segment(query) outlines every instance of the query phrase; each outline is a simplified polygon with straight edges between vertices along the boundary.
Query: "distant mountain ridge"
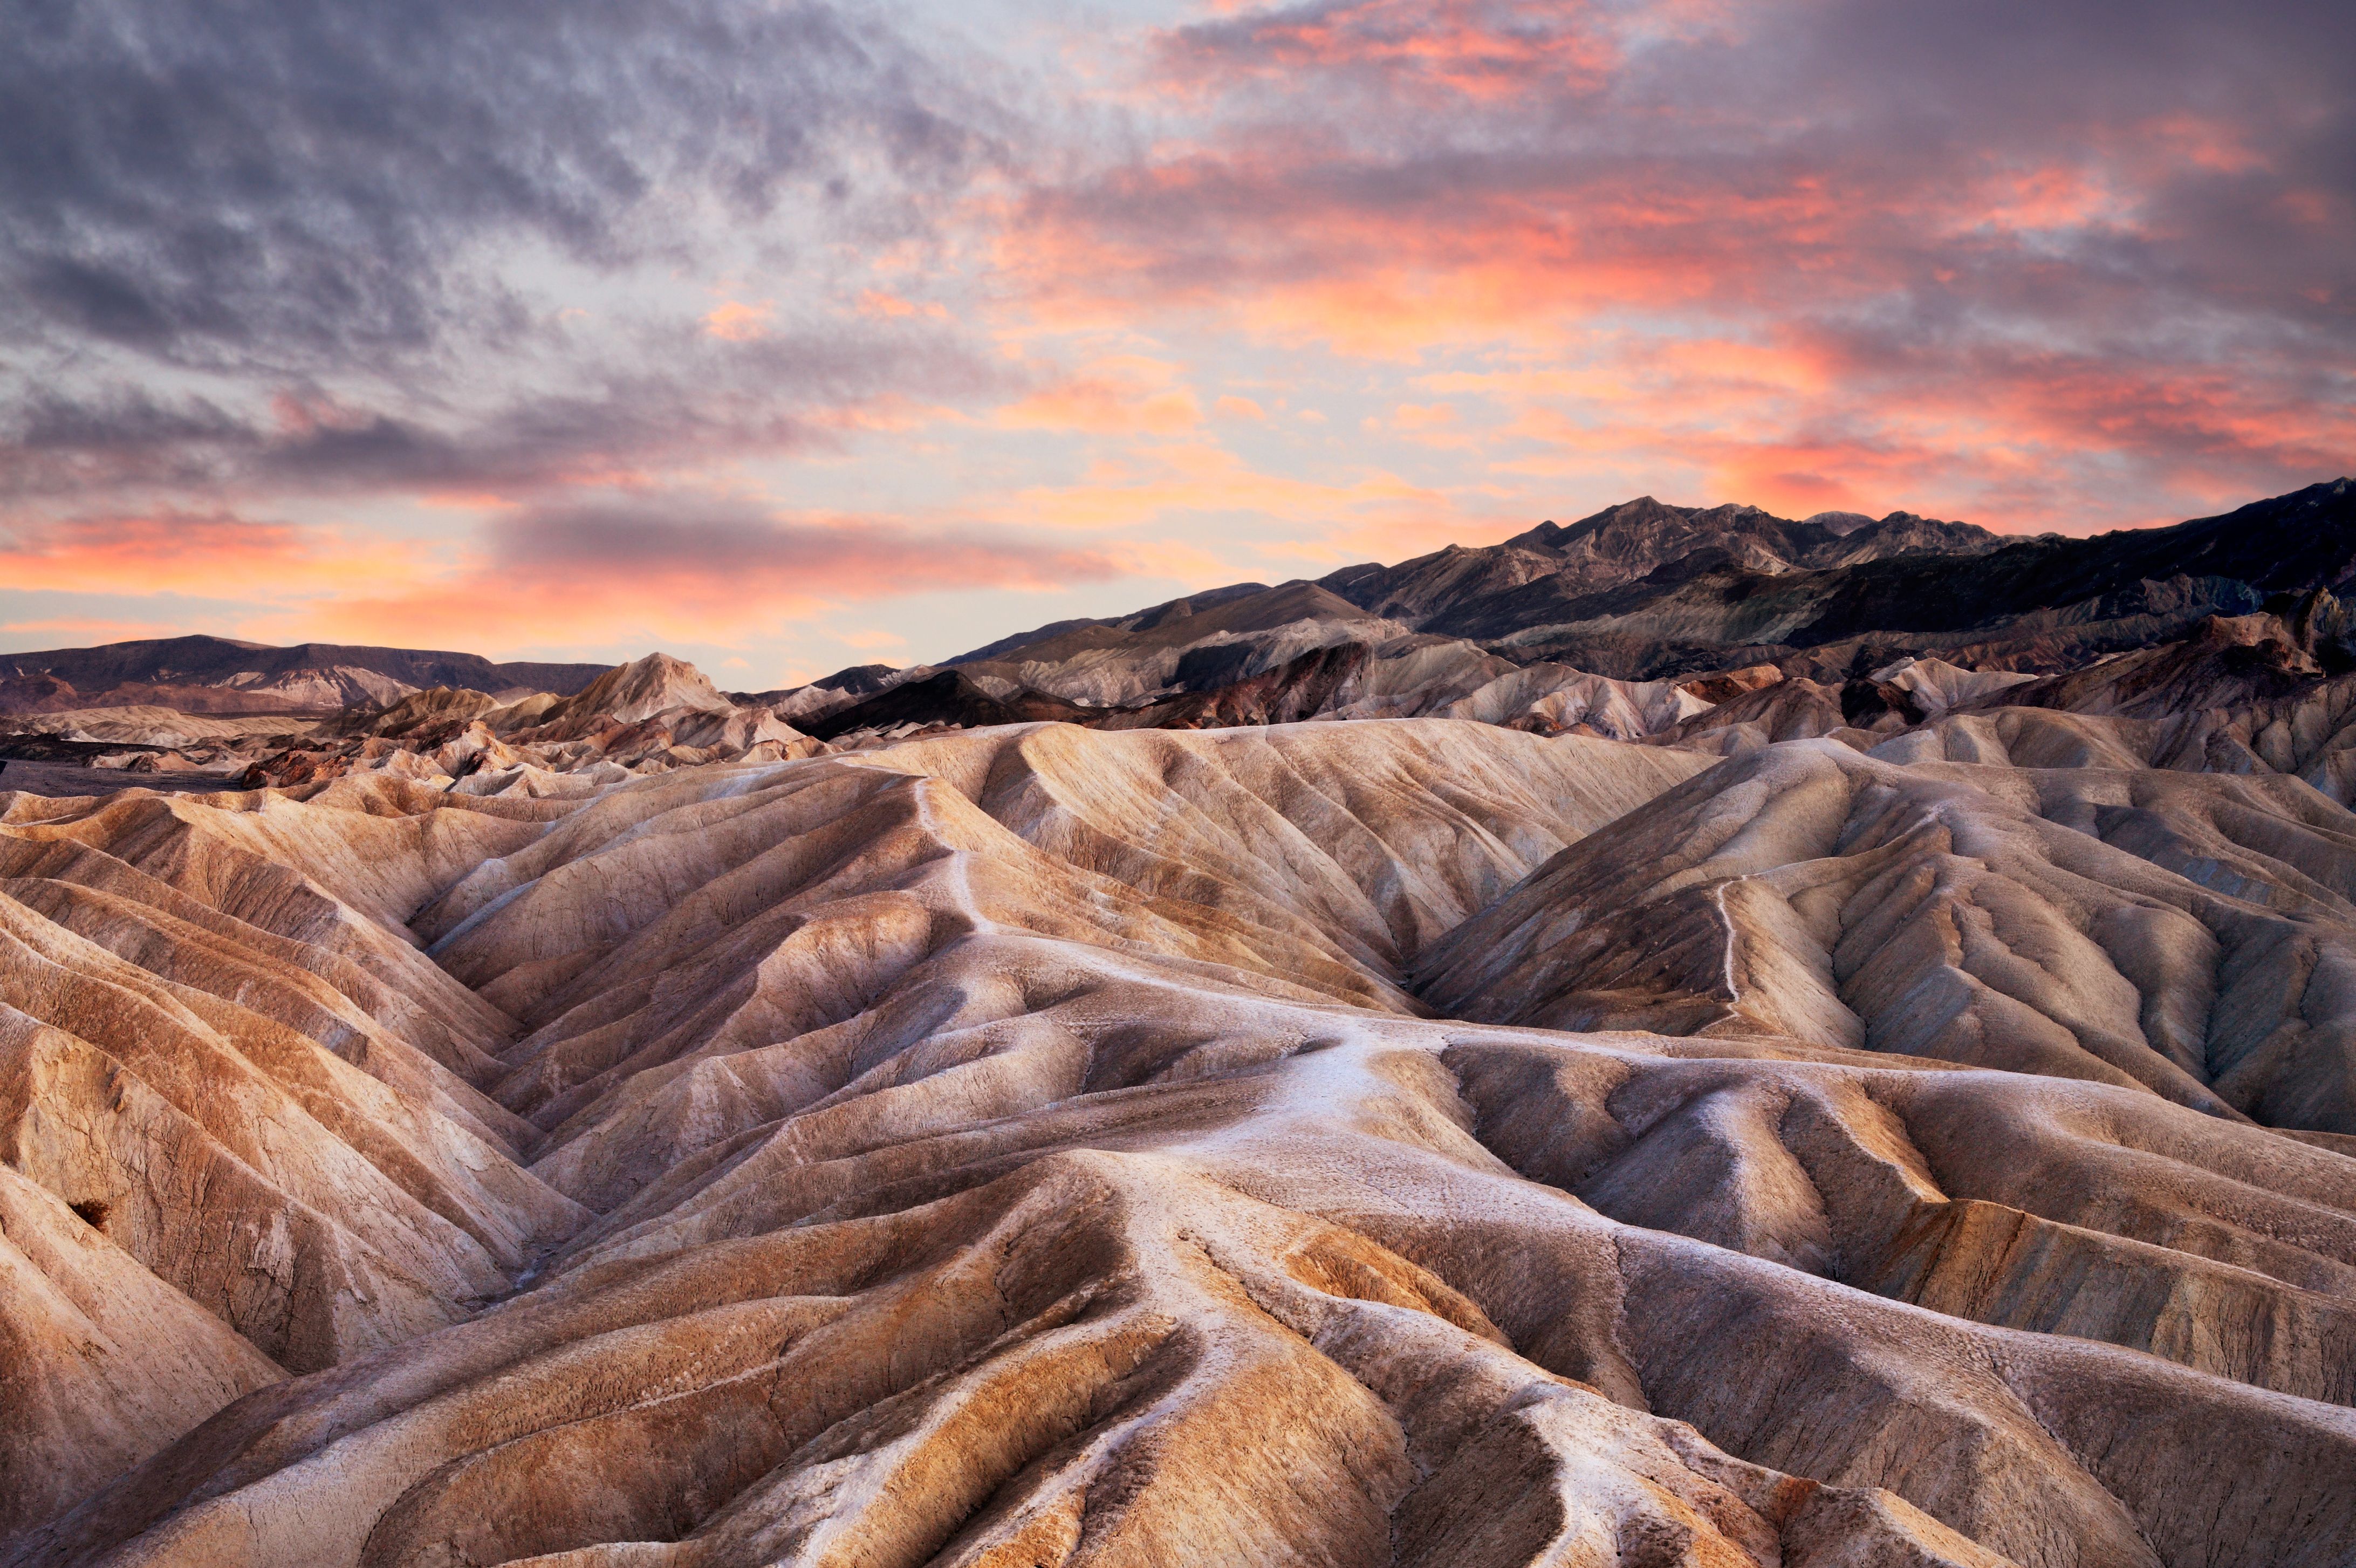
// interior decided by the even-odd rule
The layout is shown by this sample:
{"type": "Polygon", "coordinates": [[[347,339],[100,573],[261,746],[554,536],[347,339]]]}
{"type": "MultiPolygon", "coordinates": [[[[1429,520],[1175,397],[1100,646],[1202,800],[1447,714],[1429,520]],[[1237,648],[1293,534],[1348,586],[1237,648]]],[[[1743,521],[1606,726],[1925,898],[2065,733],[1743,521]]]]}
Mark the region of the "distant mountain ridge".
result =
{"type": "Polygon", "coordinates": [[[194,714],[332,713],[354,705],[384,705],[412,691],[439,686],[477,689],[496,694],[543,691],[571,696],[610,668],[588,663],[496,662],[472,653],[316,643],[281,647],[199,635],[0,655],[0,712],[47,712],[79,708],[155,704],[194,714]]]}

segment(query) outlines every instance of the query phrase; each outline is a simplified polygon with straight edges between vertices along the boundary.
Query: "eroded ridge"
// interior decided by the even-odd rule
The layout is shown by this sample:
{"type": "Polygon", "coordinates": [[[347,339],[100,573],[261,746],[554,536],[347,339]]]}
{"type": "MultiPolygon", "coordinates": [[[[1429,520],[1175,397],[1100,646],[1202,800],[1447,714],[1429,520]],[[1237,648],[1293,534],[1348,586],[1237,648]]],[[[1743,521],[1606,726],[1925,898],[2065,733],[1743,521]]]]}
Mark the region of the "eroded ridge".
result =
{"type": "Polygon", "coordinates": [[[1777,1035],[2141,1089],[2206,1112],[2330,1134],[2356,1128],[2356,1036],[2350,1032],[2356,934],[2356,819],[2297,780],[2095,766],[2035,768],[1926,761],[1904,766],[1819,740],[1783,745],[1730,761],[1565,851],[1513,895],[1452,931],[1422,960],[1418,992],[1440,1009],[1470,1017],[1558,1027],[1777,1035]]]}
{"type": "Polygon", "coordinates": [[[8,1563],[684,1565],[774,1563],[2336,1563],[2356,1550],[2356,1170],[2337,1092],[2344,812],[2275,781],[1877,761],[1811,742],[1734,760],[1425,720],[1182,734],[1016,726],[809,760],[679,769],[568,800],[466,797],[355,776],[311,794],[13,802],[0,834],[8,1162],[0,1187],[10,1435],[0,1460],[8,1563]]]}

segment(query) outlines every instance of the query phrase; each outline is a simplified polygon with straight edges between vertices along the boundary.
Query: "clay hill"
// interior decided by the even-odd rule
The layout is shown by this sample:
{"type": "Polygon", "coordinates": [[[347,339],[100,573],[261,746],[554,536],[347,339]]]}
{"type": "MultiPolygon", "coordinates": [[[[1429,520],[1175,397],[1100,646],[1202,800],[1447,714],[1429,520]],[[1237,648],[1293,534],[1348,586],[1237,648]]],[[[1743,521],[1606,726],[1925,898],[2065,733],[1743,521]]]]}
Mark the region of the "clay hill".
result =
{"type": "MultiPolygon", "coordinates": [[[[2086,541],[2002,541],[1942,523],[1631,508],[1512,545],[1059,627],[933,671],[855,670],[792,693],[734,694],[656,653],[560,693],[440,682],[278,733],[190,737],[215,786],[58,794],[0,793],[0,1565],[667,1568],[1214,1564],[1761,1568],[2331,1568],[2356,1559],[2356,822],[2344,481],[2211,523],[2086,541]],[[1765,640],[1690,616],[1659,663],[1590,671],[1429,627],[1564,575],[1554,605],[1630,592],[1680,567],[1678,617],[1741,574],[1814,608],[1765,640]]],[[[36,738],[106,761],[134,742],[36,738]]]]}

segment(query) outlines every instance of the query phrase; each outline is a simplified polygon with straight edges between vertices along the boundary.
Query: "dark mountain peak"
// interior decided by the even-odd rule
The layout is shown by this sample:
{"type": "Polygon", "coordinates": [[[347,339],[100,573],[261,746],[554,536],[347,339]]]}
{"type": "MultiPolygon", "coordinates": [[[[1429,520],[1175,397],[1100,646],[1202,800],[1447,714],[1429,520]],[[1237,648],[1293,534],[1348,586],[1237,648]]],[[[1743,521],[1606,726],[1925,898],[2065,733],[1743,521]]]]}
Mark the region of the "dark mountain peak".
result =
{"type": "Polygon", "coordinates": [[[895,666],[880,662],[850,667],[816,680],[810,683],[823,689],[841,692],[856,696],[871,694],[885,688],[898,671],[895,666]]]}
{"type": "MultiPolygon", "coordinates": [[[[1804,524],[1820,528],[1837,535],[1844,536],[1873,524],[1876,520],[1864,513],[1842,510],[1827,510],[1814,514],[1804,520],[1804,524]]],[[[1891,513],[1892,519],[1912,514],[1891,513]]]]}
{"type": "Polygon", "coordinates": [[[1443,607],[1469,597],[1507,590],[1560,569],[1564,558],[1559,551],[1531,542],[1536,532],[1492,547],[1472,548],[1452,545],[1391,567],[1374,564],[1346,567],[1320,580],[1317,586],[1362,610],[1419,626],[1443,607]]]}
{"type": "Polygon", "coordinates": [[[1749,503],[1730,502],[1706,508],[1674,506],[1647,495],[1611,506],[1567,526],[1546,524],[1507,542],[1541,542],[1554,549],[1569,552],[1586,550],[1600,554],[1617,554],[1665,543],[1730,532],[1750,534],[1763,531],[1779,533],[1796,526],[1749,503]]]}
{"type": "Polygon", "coordinates": [[[1267,629],[1303,618],[1350,618],[1361,613],[1359,607],[1317,583],[1296,579],[1223,607],[1219,614],[1225,629],[1242,631],[1267,629]]]}
{"type": "Polygon", "coordinates": [[[1122,616],[1101,618],[1076,618],[1058,621],[998,639],[944,661],[944,668],[1011,658],[1035,646],[1096,628],[1131,630],[1149,619],[1158,619],[1180,605],[1187,606],[1189,614],[1196,614],[1269,590],[1269,585],[1248,581],[1195,593],[1122,616]]]}
{"type": "Polygon", "coordinates": [[[1558,550],[1568,548],[1579,542],[1608,532],[1624,532],[1677,526],[1700,510],[1672,507],[1647,494],[1611,506],[1566,526],[1549,521],[1505,542],[1509,545],[1531,545],[1558,550]]]}
{"type": "MultiPolygon", "coordinates": [[[[1874,669],[1911,653],[1969,667],[2036,674],[2180,637],[2204,615],[2248,615],[2279,594],[2356,596],[2356,481],[2338,479],[2172,527],[2126,531],[2094,539],[2011,536],[1901,509],[1879,516],[1833,510],[1795,521],[1743,501],[1688,508],[1638,495],[1565,524],[1549,519],[1494,546],[1449,544],[1398,564],[1355,564],[1311,584],[1247,585],[1187,596],[1119,618],[1060,623],[979,650],[1003,663],[990,674],[1031,683],[1054,678],[1012,667],[1133,653],[1142,664],[1223,634],[1248,639],[1301,619],[1340,621],[1372,614],[1429,636],[1469,639],[1514,662],[1548,661],[1619,678],[1644,679],[1751,663],[1840,677],[1865,650],[1874,669]]],[[[2329,669],[2356,668],[2356,619],[2334,602],[2297,621],[2314,658],[2329,669]]],[[[1114,688],[1092,673],[1070,688],[1098,703],[1114,688]]],[[[1158,664],[1154,676],[1121,702],[1170,678],[1158,664]]]]}
{"type": "Polygon", "coordinates": [[[1810,566],[1831,566],[1912,553],[1981,554],[2009,542],[2006,537],[1971,524],[1937,520],[1899,510],[1875,521],[1852,513],[1819,514],[1796,526],[1791,536],[1796,547],[1795,564],[1810,566]]]}
{"type": "Polygon", "coordinates": [[[1126,624],[1129,630],[1149,630],[1173,621],[1188,618],[1196,614],[1196,607],[1192,598],[1180,598],[1146,611],[1126,624]]]}
{"type": "MultiPolygon", "coordinates": [[[[2247,504],[2224,514],[2195,519],[2168,527],[2126,530],[2049,545],[2054,569],[2083,581],[2098,576],[2115,582],[2176,577],[2234,580],[2263,596],[2328,588],[2343,593],[2356,582],[2356,481],[2342,478],[2247,504]]],[[[2009,550],[2024,549],[2025,542],[2008,542],[2009,550]]]]}

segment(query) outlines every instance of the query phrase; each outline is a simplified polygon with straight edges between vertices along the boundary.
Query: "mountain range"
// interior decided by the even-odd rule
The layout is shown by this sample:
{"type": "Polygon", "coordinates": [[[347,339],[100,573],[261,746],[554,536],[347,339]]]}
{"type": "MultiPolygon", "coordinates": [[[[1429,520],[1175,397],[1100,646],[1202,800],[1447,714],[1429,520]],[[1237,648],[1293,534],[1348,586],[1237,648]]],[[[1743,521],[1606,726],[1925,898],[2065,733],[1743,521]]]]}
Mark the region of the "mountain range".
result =
{"type": "Polygon", "coordinates": [[[2079,540],[2051,534],[2019,540],[1897,512],[1877,522],[1839,513],[1793,523],[1751,507],[1676,508],[1642,497],[1564,527],[1551,522],[1485,549],[1450,548],[1395,565],[1348,566],[1310,585],[1236,585],[1108,621],[1065,622],[1006,639],[948,661],[980,667],[1066,663],[1087,650],[1179,644],[1182,626],[1242,633],[1307,616],[1341,624],[1366,616],[1418,634],[1465,640],[1521,664],[1551,660],[1621,679],[1644,680],[1769,661],[1794,674],[1838,676],[1903,655],[1946,655],[1979,667],[2054,672],[2106,653],[2166,639],[2207,615],[2252,613],[2274,597],[2342,589],[2356,574],[2356,485],[2344,478],[2170,528],[2124,531],[2079,540]]]}
{"type": "MultiPolygon", "coordinates": [[[[1630,505],[1500,544],[1038,628],[932,669],[856,668],[788,692],[733,694],[662,653],[526,693],[488,671],[308,715],[205,714],[132,701],[17,715],[11,745],[91,763],[0,791],[0,1568],[1119,1568],[1160,1563],[1429,1568],[2334,1568],[2356,1559],[2356,680],[2342,606],[2356,546],[2349,480],[2168,530],[2012,541],[1951,523],[1630,505]]],[[[169,686],[197,666],[125,660],[76,665],[93,692],[169,686]]]]}

